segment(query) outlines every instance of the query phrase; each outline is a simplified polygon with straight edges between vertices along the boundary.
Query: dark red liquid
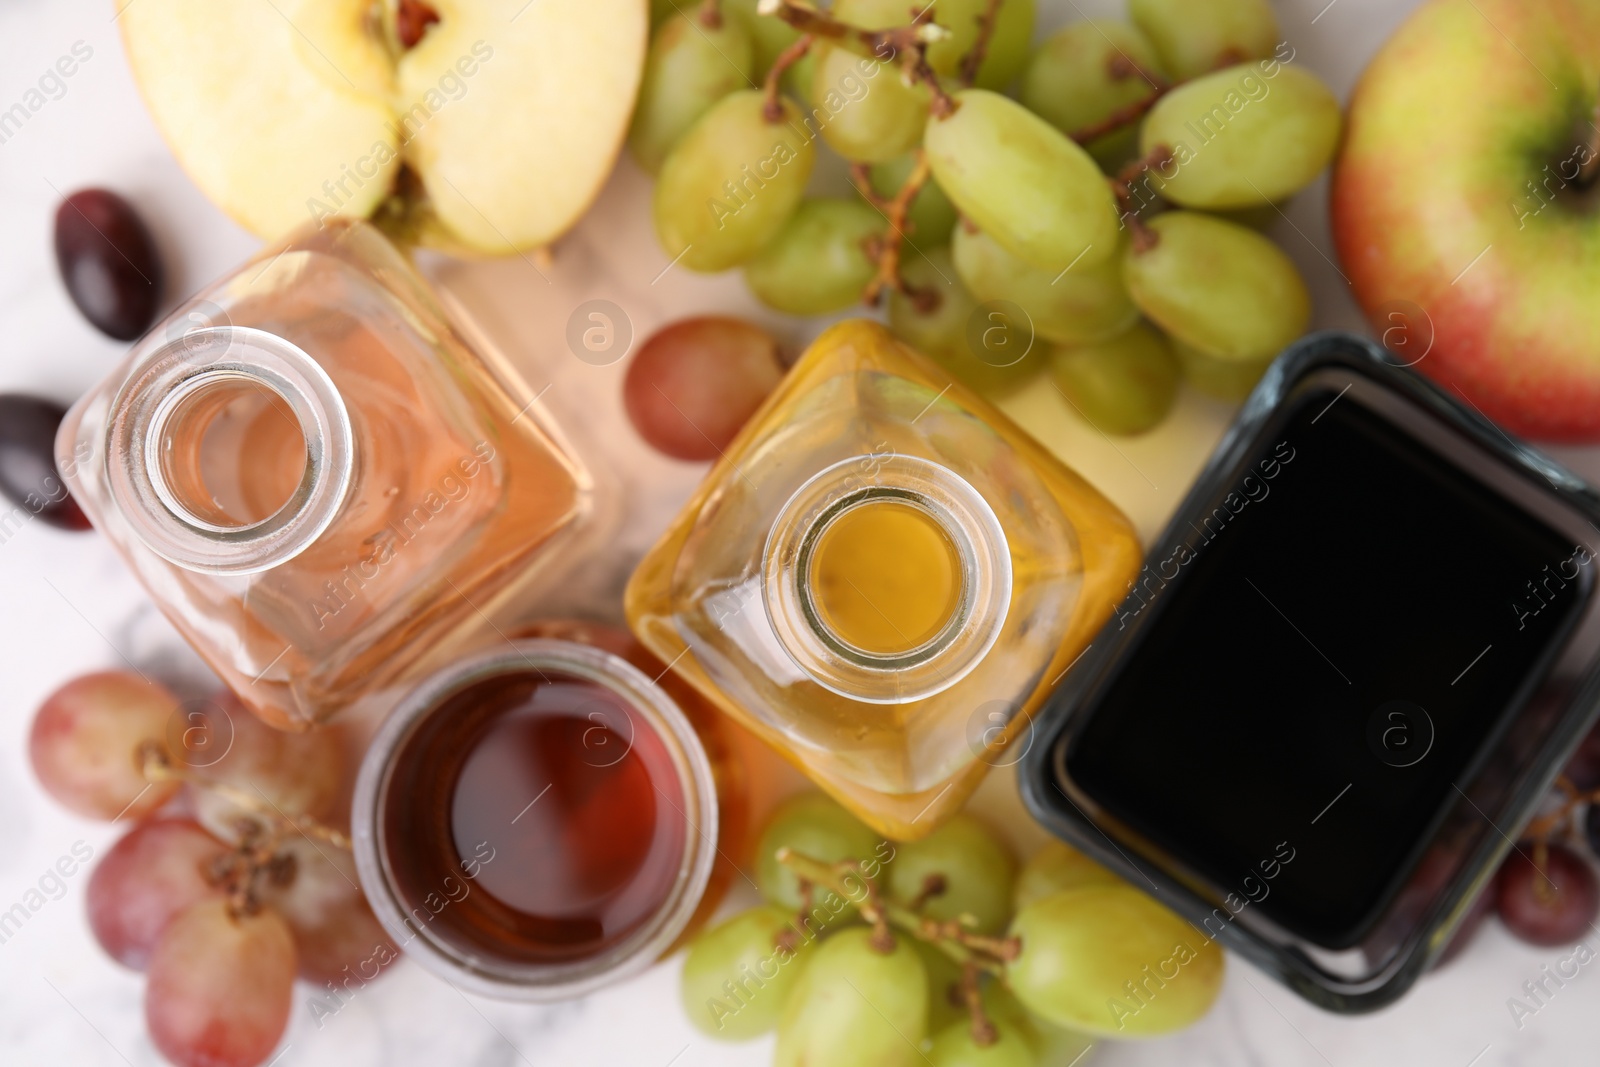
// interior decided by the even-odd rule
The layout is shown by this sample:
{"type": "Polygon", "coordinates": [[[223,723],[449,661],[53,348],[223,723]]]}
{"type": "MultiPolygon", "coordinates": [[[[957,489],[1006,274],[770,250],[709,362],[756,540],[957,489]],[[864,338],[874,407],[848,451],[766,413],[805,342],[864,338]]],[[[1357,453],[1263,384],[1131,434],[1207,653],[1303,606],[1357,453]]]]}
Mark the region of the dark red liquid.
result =
{"type": "Polygon", "coordinates": [[[489,678],[452,695],[410,738],[397,758],[389,795],[386,846],[414,927],[478,953],[519,961],[550,963],[591,957],[624,940],[659,912],[676,885],[688,844],[682,787],[668,750],[646,720],[609,689],[575,677],[527,672],[489,678]]]}

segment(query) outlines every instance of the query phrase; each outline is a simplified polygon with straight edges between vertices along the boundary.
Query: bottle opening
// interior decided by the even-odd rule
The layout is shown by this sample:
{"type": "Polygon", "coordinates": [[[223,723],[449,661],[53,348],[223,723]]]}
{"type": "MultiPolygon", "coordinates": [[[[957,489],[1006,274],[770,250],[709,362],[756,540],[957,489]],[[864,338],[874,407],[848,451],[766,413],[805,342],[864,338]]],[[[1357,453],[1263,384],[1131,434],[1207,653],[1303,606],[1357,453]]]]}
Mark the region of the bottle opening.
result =
{"type": "Polygon", "coordinates": [[[905,703],[930,697],[956,684],[976,667],[997,638],[1009,611],[1012,576],[1009,545],[994,510],[977,490],[948,467],[916,456],[890,454],[848,457],[812,475],[784,504],[764,547],[762,595],[767,619],[783,652],[814,682],[840,695],[870,703],[905,703]]]}
{"type": "Polygon", "coordinates": [[[902,656],[932,643],[957,615],[963,599],[962,559],[954,536],[921,498],[891,490],[865,490],[822,523],[804,564],[810,603],[818,622],[842,643],[871,656],[902,656]]]}
{"type": "Polygon", "coordinates": [[[157,489],[173,509],[199,525],[224,530],[245,529],[267,520],[287,506],[306,477],[310,461],[305,433],[288,400],[263,382],[235,374],[223,373],[192,379],[169,399],[155,431],[157,489]]]}
{"type": "Polygon", "coordinates": [[[218,327],[192,332],[150,353],[140,361],[112,403],[105,444],[109,490],[133,532],[153,552],[177,566],[200,572],[240,574],[264,571],[295,557],[315,541],[339,513],[354,475],[355,449],[350,416],[334,382],[310,355],[282,337],[252,328],[218,327]]]}

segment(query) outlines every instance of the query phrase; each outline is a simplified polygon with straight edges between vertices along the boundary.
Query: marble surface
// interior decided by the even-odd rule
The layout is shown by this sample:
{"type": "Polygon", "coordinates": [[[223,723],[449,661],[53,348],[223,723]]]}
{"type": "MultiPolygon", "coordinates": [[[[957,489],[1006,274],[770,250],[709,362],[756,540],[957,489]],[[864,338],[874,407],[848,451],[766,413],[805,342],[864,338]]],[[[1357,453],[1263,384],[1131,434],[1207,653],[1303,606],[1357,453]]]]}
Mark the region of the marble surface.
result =
{"type": "MultiPolygon", "coordinates": [[[[131,197],[146,214],[169,267],[169,297],[174,302],[250,255],[258,244],[212,208],[177,168],[142,107],[121,53],[110,0],[8,0],[0,9],[0,111],[19,100],[56,59],[82,40],[93,55],[0,150],[0,391],[29,390],[70,400],[102,376],[121,350],[78,318],[56,280],[49,244],[50,222],[59,195],[88,184],[106,184],[131,197]]],[[[599,368],[574,358],[563,341],[568,316],[585,299],[610,299],[625,311],[637,338],[674,316],[714,309],[753,315],[797,349],[819,325],[782,319],[758,309],[735,276],[706,278],[670,269],[649,235],[646,180],[625,161],[594,211],[542,269],[529,260],[424,264],[519,365],[607,480],[619,508],[606,554],[547,607],[614,611],[622,579],[704,471],[646,453],[620,416],[620,363],[599,368]]],[[[1492,1067],[1591,1063],[1600,1034],[1600,979],[1583,970],[1534,1015],[1515,1024],[1506,1002],[1566,952],[1522,947],[1492,925],[1465,957],[1388,1010],[1356,1019],[1325,1014],[1235,959],[1217,1009],[1193,1030],[1162,1041],[1100,1046],[1093,1059],[1106,1067],[1185,1065],[1492,1067]]],[[[24,752],[28,717],[41,696],[74,674],[129,661],[167,676],[202,679],[203,671],[97,537],[61,535],[35,522],[0,544],[0,911],[22,898],[74,846],[104,852],[120,829],[78,820],[51,804],[31,779],[24,752]]],[[[770,1062],[771,1042],[719,1045],[693,1032],[678,1005],[674,959],[630,982],[580,1001],[545,1007],[507,1005],[464,996],[405,962],[329,1017],[311,1011],[312,988],[297,987],[292,1027],[275,1063],[290,1067],[418,1067],[442,1064],[673,1067],[745,1067],[770,1062]]],[[[160,1062],[142,1031],[142,978],[108,961],[92,943],[82,914],[86,874],[81,869],[0,948],[0,1063],[35,1065],[146,1065],[160,1062]]],[[[1011,413],[1123,506],[1147,537],[1159,528],[1223,428],[1230,409],[1189,394],[1159,433],[1115,445],[1086,428],[1043,383],[1008,404],[1011,413]]],[[[1388,0],[1277,0],[1286,35],[1302,61],[1345,93],[1368,57],[1412,4],[1388,0]]],[[[1331,253],[1321,183],[1296,200],[1275,234],[1301,266],[1317,295],[1318,326],[1360,328],[1331,253]]],[[[1040,840],[1020,812],[1009,775],[996,774],[975,803],[1000,821],[1024,851],[1040,840]]],[[[1043,28],[1116,9],[1114,0],[1041,0],[1043,28]]],[[[1592,477],[1600,473],[1600,454],[1574,449],[1561,456],[1592,477]]],[[[793,776],[773,773],[768,795],[795,787],[793,776]]]]}

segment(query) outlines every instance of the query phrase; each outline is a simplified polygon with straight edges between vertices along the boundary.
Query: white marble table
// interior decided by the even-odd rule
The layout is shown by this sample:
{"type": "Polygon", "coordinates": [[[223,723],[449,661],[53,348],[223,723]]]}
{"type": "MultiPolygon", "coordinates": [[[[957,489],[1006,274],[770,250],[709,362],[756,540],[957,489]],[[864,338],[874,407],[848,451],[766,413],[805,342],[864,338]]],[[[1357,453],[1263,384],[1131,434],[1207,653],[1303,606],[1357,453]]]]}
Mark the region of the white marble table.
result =
{"type": "MultiPolygon", "coordinates": [[[[58,195],[92,183],[119,189],[143,209],[169,265],[169,297],[192,291],[254,252],[257,243],[213,209],[178,170],[138,100],[117,40],[111,0],[8,0],[0,10],[0,111],[17,101],[78,40],[94,51],[78,72],[0,150],[0,391],[29,390],[70,400],[102,375],[121,351],[78,318],[56,280],[48,242],[58,195]]],[[[579,302],[600,296],[624,307],[638,336],[691,310],[723,310],[755,316],[796,346],[817,329],[762,312],[734,277],[706,278],[671,270],[649,235],[645,179],[624,162],[595,212],[558,249],[547,283],[524,261],[426,264],[526,371],[557,419],[577,427],[590,458],[612,471],[626,508],[588,606],[612,610],[625,573],[703,472],[647,454],[620,417],[620,366],[597,368],[573,359],[561,341],[567,317],[579,302]]],[[[1506,1006],[1524,982],[1565,953],[1520,946],[1492,924],[1468,955],[1385,1012],[1353,1019],[1324,1014],[1235,959],[1217,1010],[1190,1032],[1154,1043],[1103,1045],[1094,1055],[1102,1065],[1203,1065],[1477,1067],[1593,1063],[1600,1038],[1600,979],[1583,971],[1519,1029],[1506,1006]]],[[[65,815],[34,784],[24,756],[27,723],[39,698],[74,674],[131,660],[167,674],[203,673],[97,537],[61,535],[35,522],[0,545],[0,911],[11,907],[78,841],[102,853],[117,831],[65,815]]],[[[772,1044],[721,1045],[696,1035],[677,1005],[676,960],[589,999],[551,1007],[513,1006],[464,997],[405,962],[319,1024],[302,985],[280,1064],[284,1067],[432,1067],[443,1064],[680,1067],[766,1064],[772,1044]]],[[[160,1062],[142,1031],[142,980],[100,954],[83,921],[84,873],[0,946],[0,1064],[142,1066],[160,1062]]],[[[1157,434],[1114,446],[1080,424],[1043,384],[1007,405],[1013,414],[1122,505],[1147,537],[1160,528],[1231,412],[1193,395],[1157,434]]],[[[1286,35],[1306,64],[1346,93],[1363,63],[1412,4],[1380,0],[1277,0],[1286,35]]],[[[1319,326],[1360,327],[1331,256],[1321,184],[1297,199],[1276,236],[1298,261],[1317,295],[1319,326]]],[[[978,796],[979,809],[1002,817],[1024,850],[1040,840],[1021,817],[1009,775],[995,775],[978,796]]],[[[1115,12],[1115,0],[1041,0],[1046,28],[1085,14],[1115,12]]],[[[1573,450],[1561,456],[1592,476],[1600,475],[1600,452],[1573,450]]]]}

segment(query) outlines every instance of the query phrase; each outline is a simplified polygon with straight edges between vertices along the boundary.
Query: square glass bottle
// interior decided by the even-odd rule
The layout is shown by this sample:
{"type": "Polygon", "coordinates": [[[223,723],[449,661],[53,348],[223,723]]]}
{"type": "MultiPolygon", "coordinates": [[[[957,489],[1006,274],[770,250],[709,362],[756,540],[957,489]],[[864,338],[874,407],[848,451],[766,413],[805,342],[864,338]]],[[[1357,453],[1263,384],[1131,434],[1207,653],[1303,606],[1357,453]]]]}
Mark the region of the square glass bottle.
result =
{"type": "Polygon", "coordinates": [[[299,728],[326,719],[370,693],[423,672],[542,568],[590,510],[590,477],[536,406],[526,384],[449,313],[399,250],[365,223],[341,220],[298,232],[192,299],[135,345],[121,365],[71,409],[58,434],[58,464],[85,512],[121,553],[171,621],[246,704],[274,725],[299,728]]]}
{"type": "Polygon", "coordinates": [[[1139,566],[1140,549],[1129,522],[1112,504],[987,403],[871,321],[850,321],[824,332],[744,430],[633,576],[627,589],[627,617],[642,641],[717,704],[785,754],[811,778],[881,832],[901,840],[923,836],[961,807],[991,765],[1015,763],[1033,710],[1110,614],[1139,566]]]}

